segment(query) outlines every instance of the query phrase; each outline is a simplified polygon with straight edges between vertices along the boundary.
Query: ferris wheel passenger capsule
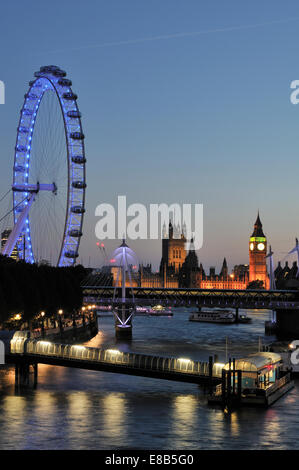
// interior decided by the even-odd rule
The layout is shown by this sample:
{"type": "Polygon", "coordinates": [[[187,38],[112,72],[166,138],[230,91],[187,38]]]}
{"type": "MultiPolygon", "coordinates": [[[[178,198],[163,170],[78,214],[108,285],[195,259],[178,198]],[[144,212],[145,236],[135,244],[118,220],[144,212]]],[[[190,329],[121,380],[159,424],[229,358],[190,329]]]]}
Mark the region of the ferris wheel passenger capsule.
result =
{"type": "Polygon", "coordinates": [[[76,164],[82,164],[86,163],[86,158],[84,156],[80,156],[81,155],[77,156],[73,156],[72,158],[72,162],[76,164]]]}
{"type": "Polygon", "coordinates": [[[72,187],[76,189],[81,189],[86,188],[87,185],[86,184],[84,181],[75,181],[72,183],[72,187]]]}
{"type": "Polygon", "coordinates": [[[68,111],[67,114],[68,117],[73,118],[79,118],[81,117],[81,113],[77,110],[71,110],[73,111],[68,111]]]}
{"type": "Polygon", "coordinates": [[[77,258],[79,256],[78,252],[77,252],[70,250],[71,251],[67,251],[63,254],[68,258],[77,258]]]}
{"type": "Polygon", "coordinates": [[[75,140],[83,140],[85,137],[83,133],[79,132],[72,132],[74,133],[70,133],[70,137],[75,140]]]}
{"type": "Polygon", "coordinates": [[[60,78],[58,81],[58,83],[59,85],[64,87],[67,86],[67,87],[70,86],[68,87],[72,86],[72,81],[68,79],[64,78],[60,78]]]}
{"type": "Polygon", "coordinates": [[[75,93],[69,92],[65,93],[64,93],[62,97],[64,98],[62,99],[73,101],[77,100],[78,96],[75,93]]]}
{"type": "Polygon", "coordinates": [[[77,238],[82,236],[83,232],[82,234],[82,231],[75,229],[71,230],[68,233],[69,236],[77,238]]]}
{"type": "Polygon", "coordinates": [[[83,214],[85,212],[85,208],[82,206],[72,206],[71,208],[71,212],[77,214],[83,214]]]}

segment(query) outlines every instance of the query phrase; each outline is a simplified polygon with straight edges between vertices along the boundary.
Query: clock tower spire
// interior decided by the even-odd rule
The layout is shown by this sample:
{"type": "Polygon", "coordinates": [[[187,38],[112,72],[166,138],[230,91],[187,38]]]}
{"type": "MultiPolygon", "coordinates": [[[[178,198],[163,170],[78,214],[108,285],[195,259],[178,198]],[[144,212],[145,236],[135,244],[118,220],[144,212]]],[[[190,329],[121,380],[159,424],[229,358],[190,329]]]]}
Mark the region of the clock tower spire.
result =
{"type": "Polygon", "coordinates": [[[258,213],[256,221],[254,225],[254,229],[249,241],[249,282],[256,281],[262,281],[265,289],[269,289],[269,279],[267,271],[266,259],[267,251],[267,240],[262,228],[262,224],[260,219],[259,212],[258,213]]]}

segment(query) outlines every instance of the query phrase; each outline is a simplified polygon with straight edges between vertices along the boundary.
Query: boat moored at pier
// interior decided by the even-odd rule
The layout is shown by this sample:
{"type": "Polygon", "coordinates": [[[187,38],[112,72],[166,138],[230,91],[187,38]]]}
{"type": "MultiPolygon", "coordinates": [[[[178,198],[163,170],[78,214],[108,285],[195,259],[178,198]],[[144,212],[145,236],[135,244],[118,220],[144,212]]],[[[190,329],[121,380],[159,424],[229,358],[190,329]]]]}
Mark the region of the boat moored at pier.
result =
{"type": "Polygon", "coordinates": [[[244,358],[237,359],[226,364],[222,371],[222,383],[217,386],[214,393],[209,396],[209,403],[245,405],[269,406],[295,386],[290,376],[290,373],[285,371],[283,367],[283,361],[281,355],[271,352],[259,352],[250,355],[244,358]]]}

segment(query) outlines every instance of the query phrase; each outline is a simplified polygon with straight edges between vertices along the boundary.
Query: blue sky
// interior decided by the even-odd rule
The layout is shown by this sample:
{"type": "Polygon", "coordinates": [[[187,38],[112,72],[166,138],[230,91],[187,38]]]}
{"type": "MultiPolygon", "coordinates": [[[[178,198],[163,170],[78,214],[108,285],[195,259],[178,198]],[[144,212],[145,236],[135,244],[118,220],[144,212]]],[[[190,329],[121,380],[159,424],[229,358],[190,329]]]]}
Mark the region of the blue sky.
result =
{"type": "MultiPolygon", "coordinates": [[[[101,261],[95,245],[95,206],[102,202],[115,203],[118,194],[125,194],[129,203],[187,202],[204,204],[204,244],[198,255],[205,267],[221,264],[225,255],[230,265],[248,261],[248,240],[259,208],[265,232],[278,259],[284,258],[299,233],[299,188],[297,183],[299,172],[299,107],[290,103],[290,82],[299,78],[299,5],[294,2],[266,1],[262,2],[153,0],[149,1],[63,1],[40,2],[33,0],[25,3],[19,0],[1,5],[0,28],[0,79],[6,83],[6,104],[0,106],[0,156],[2,165],[0,179],[2,195],[11,183],[15,136],[19,113],[28,82],[41,65],[57,64],[67,71],[79,96],[78,103],[83,115],[83,125],[86,138],[88,192],[86,217],[80,255],[84,263],[95,265],[101,261]]],[[[152,260],[156,266],[160,258],[160,243],[142,241],[131,244],[143,261],[152,260]]],[[[116,243],[109,243],[106,249],[112,249],[116,243]]]]}

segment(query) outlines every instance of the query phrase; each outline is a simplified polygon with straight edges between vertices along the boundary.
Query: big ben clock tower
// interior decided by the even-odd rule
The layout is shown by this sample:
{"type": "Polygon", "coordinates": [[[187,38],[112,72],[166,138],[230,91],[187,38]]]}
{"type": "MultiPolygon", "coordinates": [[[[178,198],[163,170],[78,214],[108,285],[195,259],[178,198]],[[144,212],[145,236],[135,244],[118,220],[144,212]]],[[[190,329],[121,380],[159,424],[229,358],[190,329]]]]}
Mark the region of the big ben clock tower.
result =
{"type": "Polygon", "coordinates": [[[249,243],[249,282],[256,281],[263,281],[263,287],[269,290],[269,279],[267,271],[266,259],[267,249],[267,241],[262,229],[262,224],[258,213],[256,221],[254,225],[254,230],[250,238],[249,243]]]}

